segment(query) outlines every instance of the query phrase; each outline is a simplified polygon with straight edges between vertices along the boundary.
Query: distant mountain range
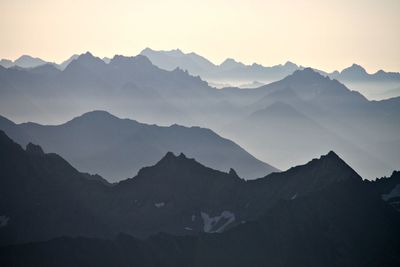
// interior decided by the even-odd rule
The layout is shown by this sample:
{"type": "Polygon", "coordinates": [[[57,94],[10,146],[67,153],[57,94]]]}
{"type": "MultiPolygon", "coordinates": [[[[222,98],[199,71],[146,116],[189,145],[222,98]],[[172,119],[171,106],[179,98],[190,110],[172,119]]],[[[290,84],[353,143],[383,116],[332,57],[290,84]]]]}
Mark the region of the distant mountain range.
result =
{"type": "MultiPolygon", "coordinates": [[[[350,90],[344,85],[309,68],[298,70],[278,81],[250,90],[231,88],[218,89],[211,87],[199,77],[192,76],[187,72],[178,68],[171,71],[164,70],[154,65],[143,55],[133,57],[115,56],[107,63],[89,53],[85,53],[74,59],[63,71],[49,64],[30,69],[0,67],[0,114],[16,122],[37,121],[47,124],[58,124],[92,110],[106,110],[120,117],[131,117],[144,122],[165,125],[179,124],[189,126],[195,125],[211,129],[217,133],[232,140],[258,158],[280,169],[285,169],[330,150],[334,150],[349,163],[364,177],[370,179],[388,174],[399,166],[400,152],[398,132],[400,131],[400,97],[379,101],[370,101],[358,92],[350,90]]],[[[224,64],[227,69],[233,62],[229,61],[224,64]]]]}
{"type": "Polygon", "coordinates": [[[234,166],[239,176],[246,179],[258,178],[272,172],[279,171],[275,168],[258,160],[232,141],[225,139],[208,129],[197,127],[185,127],[177,125],[166,127],[144,124],[130,119],[120,119],[104,111],[93,111],[82,115],[60,125],[42,125],[34,123],[28,123],[16,124],[0,115],[0,128],[25,147],[30,141],[39,144],[47,151],[58,153],[64,157],[76,167],[86,172],[97,173],[113,182],[135,175],[141,167],[153,164],[169,151],[177,153],[183,152],[190,157],[194,157],[204,164],[218,170],[227,171],[234,166]]]}
{"type": "Polygon", "coordinates": [[[397,172],[390,178],[384,178],[374,182],[366,182],[333,152],[282,173],[275,173],[256,180],[246,181],[239,178],[233,169],[228,173],[217,171],[206,167],[182,154],[177,156],[169,152],[155,165],[141,169],[136,177],[122,181],[115,185],[110,185],[100,177],[78,172],[62,158],[56,154],[47,154],[38,146],[31,143],[24,149],[0,131],[0,195],[5,201],[0,201],[0,257],[6,266],[129,266],[290,266],[397,266],[400,262],[400,247],[399,234],[400,213],[394,208],[392,199],[396,197],[398,185],[397,172]]]}
{"type": "MultiPolygon", "coordinates": [[[[400,154],[396,152],[400,149],[400,143],[396,133],[400,128],[400,121],[396,118],[400,113],[399,105],[400,97],[385,101],[369,101],[358,92],[349,90],[342,84],[335,80],[325,77],[310,69],[300,70],[281,80],[259,88],[250,90],[245,96],[250,104],[245,109],[244,115],[227,125],[220,133],[234,140],[239,140],[242,145],[264,160],[273,164],[279,162],[283,169],[293,165],[295,158],[304,160],[313,154],[318,154],[329,149],[334,149],[349,162],[364,177],[379,177],[379,173],[389,173],[399,165],[400,154]],[[275,140],[286,140],[279,143],[275,140]]],[[[228,91],[231,96],[244,97],[239,89],[222,89],[228,91]]]]}
{"type": "MultiPolygon", "coordinates": [[[[306,67],[293,63],[289,61],[282,65],[269,66],[265,66],[255,63],[249,65],[239,62],[232,58],[228,58],[220,64],[215,64],[204,57],[193,52],[189,53],[185,53],[178,49],[166,51],[158,51],[150,48],[146,48],[139,53],[145,56],[155,65],[163,69],[171,71],[177,68],[188,71],[191,75],[200,76],[201,78],[217,85],[232,82],[231,85],[247,87],[256,87],[256,85],[264,84],[279,80],[291,74],[296,70],[300,70],[306,67]]],[[[335,80],[336,79],[346,84],[361,83],[379,83],[386,82],[395,84],[400,83],[400,72],[387,72],[380,70],[375,73],[370,74],[361,66],[356,63],[351,66],[346,68],[341,71],[328,72],[317,69],[314,70],[335,80]]],[[[0,59],[0,65],[7,68],[11,67],[34,68],[46,64],[51,64],[63,71],[73,60],[80,56],[75,54],[63,62],[59,64],[52,62],[48,62],[39,58],[35,58],[28,55],[23,55],[14,61],[6,59],[0,59]]],[[[102,59],[107,64],[112,60],[106,57],[102,59]]]]}
{"type": "MultiPolygon", "coordinates": [[[[251,83],[256,81],[260,82],[267,83],[279,80],[291,74],[296,70],[304,69],[305,67],[293,63],[289,61],[282,65],[277,65],[269,67],[254,63],[251,65],[246,65],[231,58],[227,59],[219,65],[214,64],[205,58],[195,53],[184,54],[181,50],[160,51],[156,51],[146,47],[140,54],[144,55],[149,58],[152,63],[161,68],[168,70],[172,70],[178,67],[189,72],[191,75],[199,75],[204,79],[216,83],[226,83],[233,82],[233,86],[242,83],[251,83]]],[[[380,70],[372,74],[367,73],[363,67],[354,63],[353,65],[340,71],[334,71],[330,73],[315,69],[322,74],[345,83],[350,82],[395,82],[400,83],[400,73],[396,72],[387,72],[380,70]]]]}

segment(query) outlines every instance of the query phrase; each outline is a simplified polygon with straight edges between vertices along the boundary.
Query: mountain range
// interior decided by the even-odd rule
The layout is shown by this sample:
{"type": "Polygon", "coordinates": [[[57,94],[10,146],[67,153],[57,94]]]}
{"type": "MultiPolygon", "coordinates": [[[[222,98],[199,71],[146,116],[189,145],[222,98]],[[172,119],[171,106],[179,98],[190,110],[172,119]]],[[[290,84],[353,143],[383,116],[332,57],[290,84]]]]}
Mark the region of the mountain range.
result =
{"type": "Polygon", "coordinates": [[[399,164],[399,140],[396,133],[400,130],[399,111],[399,98],[381,101],[370,101],[358,92],[350,90],[338,81],[323,76],[311,69],[297,71],[281,80],[249,91],[244,95],[240,89],[229,88],[221,90],[229,92],[231,99],[236,102],[247,102],[241,116],[234,119],[221,130],[222,135],[239,142],[254,155],[266,161],[283,169],[287,168],[296,163],[296,159],[306,159],[322,153],[327,150],[333,149],[347,161],[364,177],[372,178],[391,173],[399,164]],[[286,140],[278,143],[277,140],[286,140]]]}
{"type": "Polygon", "coordinates": [[[397,172],[390,178],[383,178],[373,182],[363,181],[359,175],[332,151],[303,165],[292,168],[285,172],[271,174],[256,180],[246,181],[238,177],[233,168],[229,173],[213,170],[182,154],[177,156],[169,152],[154,166],[142,168],[136,176],[113,185],[106,182],[100,177],[79,172],[57,154],[46,154],[41,147],[30,143],[24,149],[9,138],[4,132],[0,131],[0,195],[5,201],[0,201],[0,258],[5,266],[89,266],[133,266],[265,266],[397,266],[400,262],[400,248],[399,233],[400,213],[394,208],[392,198],[396,197],[398,184],[397,172]]]}
{"type": "Polygon", "coordinates": [[[328,150],[334,150],[349,163],[364,177],[370,179],[387,175],[399,166],[399,137],[400,123],[399,97],[378,101],[371,101],[358,92],[349,89],[341,83],[309,68],[298,70],[278,81],[250,90],[231,87],[220,89],[213,88],[200,78],[178,68],[171,71],[164,70],[154,65],[143,54],[135,57],[114,56],[108,64],[88,52],[73,60],[63,71],[50,64],[28,69],[0,67],[0,114],[18,123],[32,121],[48,124],[59,124],[92,110],[106,110],[120,117],[134,118],[139,121],[166,126],[174,124],[189,126],[198,126],[211,129],[222,136],[230,139],[261,160],[281,169],[285,169],[321,154],[328,150]]]}
{"type": "Polygon", "coordinates": [[[272,172],[279,170],[258,160],[232,141],[225,139],[208,129],[197,127],[185,127],[177,125],[166,127],[145,124],[132,120],[118,118],[104,111],[93,111],[82,115],[60,125],[42,125],[35,123],[28,123],[16,124],[0,115],[0,128],[20,144],[24,146],[31,142],[39,144],[47,151],[58,153],[69,161],[72,165],[85,172],[98,173],[109,181],[114,182],[130,177],[138,172],[141,167],[153,164],[169,151],[177,153],[184,152],[187,156],[196,158],[202,163],[215,169],[226,171],[234,166],[239,176],[248,179],[258,178],[272,172]]]}
{"type": "MultiPolygon", "coordinates": [[[[145,56],[155,65],[163,69],[172,71],[177,68],[188,71],[192,75],[199,76],[211,85],[219,88],[222,87],[237,86],[245,88],[255,88],[271,82],[279,80],[291,74],[296,70],[300,70],[306,67],[293,63],[289,61],[284,64],[269,66],[265,66],[255,63],[247,65],[232,58],[228,58],[218,65],[212,62],[206,58],[193,52],[189,53],[185,53],[178,49],[166,51],[161,50],[157,51],[150,48],[146,48],[139,53],[145,56]]],[[[361,66],[356,63],[342,70],[329,72],[316,69],[314,70],[325,76],[338,80],[347,86],[364,94],[370,99],[379,100],[392,97],[400,96],[400,92],[398,88],[400,85],[400,72],[387,72],[380,70],[374,73],[370,74],[361,66]]],[[[0,60],[0,66],[7,67],[34,68],[45,64],[49,64],[63,71],[73,60],[80,56],[76,54],[59,64],[32,57],[28,55],[24,55],[14,61],[3,59],[0,60]]],[[[112,60],[106,57],[102,59],[107,64],[112,60]]]]}
{"type": "MultiPolygon", "coordinates": [[[[230,84],[236,86],[241,86],[245,88],[254,88],[264,84],[280,80],[298,70],[304,69],[304,66],[298,65],[289,61],[282,65],[265,66],[255,63],[248,65],[229,58],[218,65],[195,53],[184,53],[179,49],[167,51],[156,51],[146,47],[140,54],[144,55],[150,59],[153,64],[167,70],[172,70],[178,67],[184,70],[188,70],[190,74],[200,76],[212,85],[219,87],[226,87],[230,84]]],[[[358,90],[372,99],[381,99],[400,95],[395,89],[400,86],[400,73],[396,72],[387,72],[380,70],[374,73],[370,74],[360,65],[355,64],[340,71],[327,72],[318,69],[314,69],[323,75],[338,80],[353,89],[358,90]]]]}

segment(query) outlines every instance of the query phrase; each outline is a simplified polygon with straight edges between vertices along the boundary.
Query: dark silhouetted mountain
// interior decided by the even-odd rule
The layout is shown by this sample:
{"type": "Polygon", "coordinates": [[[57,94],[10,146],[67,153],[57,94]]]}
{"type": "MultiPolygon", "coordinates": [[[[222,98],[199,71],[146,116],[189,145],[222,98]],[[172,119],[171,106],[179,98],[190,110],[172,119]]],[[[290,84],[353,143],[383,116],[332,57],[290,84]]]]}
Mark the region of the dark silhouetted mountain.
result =
{"type": "Polygon", "coordinates": [[[400,212],[400,171],[394,171],[390,177],[384,177],[371,181],[368,182],[369,184],[382,198],[384,200],[390,204],[396,209],[400,212]]]}
{"type": "Polygon", "coordinates": [[[24,242],[45,240],[63,235],[74,236],[111,237],[121,231],[141,238],[160,232],[165,232],[180,235],[195,235],[199,233],[222,233],[246,221],[254,221],[283,200],[290,200],[306,197],[337,183],[362,181],[360,177],[333,152],[312,161],[305,165],[292,168],[286,172],[272,174],[256,180],[248,181],[243,180],[232,170],[228,173],[217,171],[206,167],[182,154],[176,156],[170,151],[154,166],[141,169],[136,177],[122,181],[114,185],[108,184],[99,178],[80,173],[59,156],[55,154],[47,154],[38,146],[31,144],[24,150],[1,132],[0,137],[0,155],[2,164],[0,168],[1,179],[0,194],[8,201],[0,203],[1,222],[0,233],[2,244],[11,244],[24,242]]]}
{"type": "Polygon", "coordinates": [[[166,127],[144,124],[128,119],[120,119],[104,111],[94,111],[82,115],[62,125],[52,126],[41,125],[33,123],[15,124],[3,117],[0,121],[0,129],[2,129],[22,145],[25,145],[31,141],[41,145],[47,151],[58,153],[64,157],[76,167],[81,170],[92,173],[97,173],[113,182],[135,175],[141,167],[153,164],[169,151],[177,153],[183,152],[205,164],[213,168],[225,171],[234,166],[241,178],[253,179],[278,170],[271,166],[258,160],[232,141],[222,138],[211,130],[198,127],[185,127],[177,125],[166,127]]]}
{"type": "Polygon", "coordinates": [[[2,197],[5,192],[15,197],[9,202],[1,202],[2,222],[0,233],[11,237],[20,236],[19,240],[2,238],[2,242],[12,240],[14,244],[0,247],[1,263],[12,266],[133,266],[358,266],[397,266],[400,262],[399,213],[383,201],[379,195],[333,152],[283,173],[276,173],[254,181],[244,181],[235,176],[234,171],[229,174],[212,170],[182,155],[176,156],[169,152],[155,166],[142,169],[137,176],[111,187],[82,178],[74,169],[54,154],[42,154],[37,147],[33,147],[34,153],[23,150],[0,132],[0,154],[4,164],[0,165],[2,177],[2,197]],[[68,235],[61,226],[67,221],[69,227],[85,226],[93,232],[99,224],[114,229],[114,239],[99,239],[105,232],[95,238],[81,237],[61,237],[47,241],[23,244],[18,244],[22,238],[26,241],[39,229],[47,236],[68,235]],[[139,229],[154,233],[160,230],[184,235],[157,234],[143,239],[137,239],[117,232],[137,233],[139,229]],[[89,217],[96,218],[89,227],[81,222],[89,217]],[[78,213],[81,204],[87,211],[83,214],[78,213]],[[16,228],[20,221],[25,222],[24,228],[16,228]],[[71,175],[67,182],[62,173],[71,175]],[[19,186],[13,189],[12,184],[18,181],[19,186]],[[52,229],[57,229],[59,233],[49,233],[52,229]],[[75,209],[75,214],[70,214],[70,209],[75,209]],[[21,186],[30,182],[30,187],[21,186]],[[78,191],[69,190],[75,186],[78,191]],[[49,225],[49,221],[59,223],[49,225]],[[36,195],[42,198],[31,199],[36,195]],[[61,202],[65,198],[68,204],[61,202]]]}
{"type": "Polygon", "coordinates": [[[102,226],[86,207],[82,195],[89,198],[92,196],[90,187],[104,188],[105,184],[87,179],[87,174],[81,174],[59,156],[55,154],[44,154],[41,148],[30,143],[25,150],[8,138],[4,133],[0,130],[0,158],[2,163],[0,169],[0,196],[8,201],[2,201],[0,206],[3,222],[0,231],[1,244],[23,242],[33,240],[45,240],[57,236],[61,233],[68,235],[84,234],[97,236],[107,232],[106,227],[102,226]]]}

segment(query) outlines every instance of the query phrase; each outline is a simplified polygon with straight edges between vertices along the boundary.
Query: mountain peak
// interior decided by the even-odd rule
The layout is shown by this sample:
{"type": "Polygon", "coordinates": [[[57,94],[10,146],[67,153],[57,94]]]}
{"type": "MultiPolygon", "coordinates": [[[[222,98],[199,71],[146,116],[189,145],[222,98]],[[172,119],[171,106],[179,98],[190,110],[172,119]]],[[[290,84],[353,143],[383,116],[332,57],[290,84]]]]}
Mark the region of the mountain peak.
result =
{"type": "Polygon", "coordinates": [[[331,172],[339,175],[334,179],[338,180],[345,180],[354,179],[363,180],[348,164],[333,151],[329,151],[326,155],[322,155],[319,159],[315,159],[309,162],[306,166],[308,165],[312,166],[322,174],[331,172]]]}
{"type": "Polygon", "coordinates": [[[352,73],[363,74],[367,74],[366,70],[360,65],[353,63],[350,67],[343,69],[341,73],[347,73],[345,72],[350,73],[350,72],[352,73]]]}
{"type": "Polygon", "coordinates": [[[289,80],[301,82],[305,82],[309,83],[311,81],[318,81],[331,80],[327,77],[322,75],[311,68],[309,67],[306,68],[297,70],[296,70],[290,75],[283,79],[284,80],[289,80]]]}
{"type": "Polygon", "coordinates": [[[82,67],[91,71],[95,72],[102,69],[106,64],[103,60],[97,57],[93,56],[90,52],[86,52],[86,53],[80,55],[75,59],[70,62],[66,67],[65,70],[68,72],[72,70],[73,71],[80,73],[82,72],[82,67]]]}
{"type": "Polygon", "coordinates": [[[323,155],[321,155],[321,157],[317,160],[325,160],[336,161],[341,163],[345,163],[344,162],[333,150],[330,150],[327,154],[323,155]]]}
{"type": "Polygon", "coordinates": [[[35,67],[45,64],[49,62],[47,62],[39,58],[36,58],[29,55],[23,55],[14,61],[14,65],[24,68],[30,68],[35,67]]]}
{"type": "Polygon", "coordinates": [[[32,154],[39,155],[43,155],[45,154],[42,148],[41,147],[41,146],[33,144],[34,143],[28,143],[28,145],[26,147],[26,152],[32,154]]]}
{"type": "Polygon", "coordinates": [[[85,53],[81,54],[77,57],[75,61],[85,62],[89,62],[93,61],[102,60],[96,57],[91,53],[88,51],[85,53]]]}
{"type": "Polygon", "coordinates": [[[240,178],[236,171],[232,168],[230,168],[229,173],[229,175],[235,177],[236,178],[240,178]]]}
{"type": "Polygon", "coordinates": [[[351,67],[351,68],[356,69],[365,70],[361,65],[354,63],[353,63],[351,67]]]}
{"type": "Polygon", "coordinates": [[[139,55],[131,57],[129,57],[121,55],[114,55],[114,56],[110,61],[109,63],[112,65],[114,64],[115,65],[129,64],[148,65],[153,65],[147,56],[139,54],[139,55]]]}
{"type": "Polygon", "coordinates": [[[243,66],[243,63],[239,62],[232,58],[228,58],[224,60],[220,65],[220,67],[227,68],[233,68],[239,66],[243,66]]]}
{"type": "Polygon", "coordinates": [[[147,53],[154,52],[156,51],[150,48],[151,47],[147,47],[143,49],[139,54],[147,53]]]}
{"type": "Polygon", "coordinates": [[[172,152],[170,151],[165,154],[165,156],[155,165],[162,165],[166,163],[167,164],[179,162],[190,161],[195,161],[192,159],[187,158],[185,154],[181,153],[177,156],[172,152]]]}
{"type": "Polygon", "coordinates": [[[290,61],[287,61],[284,65],[284,67],[291,68],[296,68],[297,70],[298,66],[296,64],[290,61]]]}
{"type": "Polygon", "coordinates": [[[120,119],[106,111],[100,110],[95,110],[93,111],[87,112],[81,115],[74,118],[66,123],[66,124],[79,122],[83,121],[87,122],[88,121],[96,121],[96,122],[113,119],[120,119]]]}

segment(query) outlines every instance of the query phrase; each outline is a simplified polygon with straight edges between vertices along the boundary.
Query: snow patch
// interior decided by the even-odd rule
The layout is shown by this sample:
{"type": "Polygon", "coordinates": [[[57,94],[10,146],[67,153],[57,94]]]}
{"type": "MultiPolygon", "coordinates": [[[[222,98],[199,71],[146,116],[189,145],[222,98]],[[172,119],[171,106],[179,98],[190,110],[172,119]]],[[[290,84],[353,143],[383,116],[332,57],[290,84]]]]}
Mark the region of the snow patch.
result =
{"type": "Polygon", "coordinates": [[[184,229],[190,231],[194,230],[193,229],[189,227],[185,227],[184,229]]]}
{"type": "Polygon", "coordinates": [[[201,218],[202,216],[204,226],[203,227],[203,231],[207,233],[219,233],[223,231],[228,225],[235,221],[235,214],[229,211],[223,211],[219,216],[211,217],[206,213],[205,212],[201,212],[201,218]],[[223,224],[216,229],[213,229],[216,224],[223,219],[227,220],[223,224]]]}
{"type": "Polygon", "coordinates": [[[382,197],[383,200],[387,201],[392,198],[399,197],[400,197],[400,184],[396,185],[396,187],[392,189],[392,191],[388,194],[383,194],[382,197]]]}
{"type": "Polygon", "coordinates": [[[3,227],[7,226],[8,224],[8,222],[10,218],[4,215],[3,215],[1,216],[0,217],[0,228],[3,227]]]}
{"type": "Polygon", "coordinates": [[[291,201],[292,200],[296,199],[297,195],[297,193],[295,194],[291,197],[291,201]]]}
{"type": "Polygon", "coordinates": [[[156,203],[154,204],[156,208],[160,208],[165,206],[165,203],[163,202],[159,202],[161,203],[156,203]]]}

